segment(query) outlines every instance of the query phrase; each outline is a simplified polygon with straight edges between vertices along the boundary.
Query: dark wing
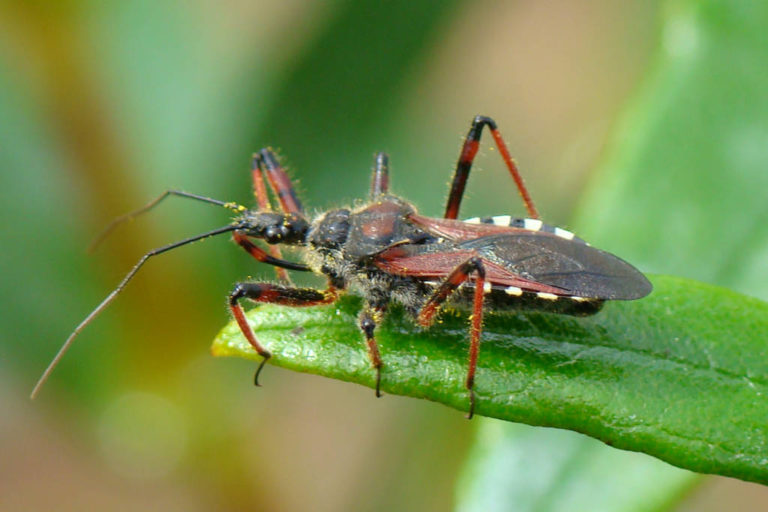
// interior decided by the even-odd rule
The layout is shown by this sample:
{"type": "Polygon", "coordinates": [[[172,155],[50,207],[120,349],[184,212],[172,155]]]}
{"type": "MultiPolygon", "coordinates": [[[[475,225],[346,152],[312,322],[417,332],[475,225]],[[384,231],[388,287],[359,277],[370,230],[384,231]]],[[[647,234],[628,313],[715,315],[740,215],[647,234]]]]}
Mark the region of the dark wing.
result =
{"type": "MultiPolygon", "coordinates": [[[[379,268],[389,273],[419,278],[425,280],[441,280],[457,267],[472,257],[477,255],[476,251],[446,248],[442,252],[438,246],[432,252],[422,252],[424,247],[411,245],[394,247],[378,255],[374,260],[374,264],[379,268]]],[[[563,294],[564,290],[523,278],[487,259],[483,258],[486,274],[486,281],[492,284],[507,287],[512,286],[528,291],[549,293],[558,295],[563,294]]]]}
{"type": "Polygon", "coordinates": [[[650,293],[652,286],[642,273],[618,257],[587,245],[544,233],[529,232],[504,235],[493,235],[459,243],[458,247],[464,250],[470,250],[524,278],[566,290],[568,294],[584,297],[613,300],[617,299],[626,300],[642,298],[650,293]]]}
{"type": "Polygon", "coordinates": [[[626,262],[613,255],[590,246],[583,242],[569,239],[554,234],[502,226],[469,224],[441,219],[434,219],[411,215],[411,221],[435,235],[449,237],[455,244],[458,251],[470,251],[499,266],[522,279],[562,289],[557,295],[571,295],[599,299],[629,300],[641,298],[649,294],[653,287],[642,273],[626,262]]]}

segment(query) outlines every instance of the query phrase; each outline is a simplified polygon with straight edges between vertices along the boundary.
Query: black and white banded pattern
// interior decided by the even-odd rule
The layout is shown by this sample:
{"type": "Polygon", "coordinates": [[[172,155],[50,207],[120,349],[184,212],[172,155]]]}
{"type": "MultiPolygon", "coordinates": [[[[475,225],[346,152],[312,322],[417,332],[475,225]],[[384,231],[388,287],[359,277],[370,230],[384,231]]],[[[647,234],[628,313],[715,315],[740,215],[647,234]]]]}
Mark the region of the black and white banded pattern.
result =
{"type": "MultiPolygon", "coordinates": [[[[492,311],[501,309],[538,310],[562,314],[567,314],[577,316],[584,316],[593,314],[600,310],[603,304],[603,300],[570,295],[557,295],[549,293],[531,291],[512,286],[499,285],[486,282],[483,290],[487,297],[487,305],[492,311]]],[[[466,307],[471,304],[473,285],[470,281],[460,286],[455,297],[450,301],[466,307]]],[[[434,290],[443,284],[439,281],[427,281],[424,283],[434,290]]]]}
{"type": "Polygon", "coordinates": [[[471,224],[486,224],[524,229],[530,231],[538,231],[553,234],[563,239],[570,240],[588,245],[584,240],[576,236],[571,232],[561,228],[548,225],[537,219],[521,218],[515,218],[508,215],[499,215],[501,216],[479,217],[468,218],[462,221],[471,224]]]}

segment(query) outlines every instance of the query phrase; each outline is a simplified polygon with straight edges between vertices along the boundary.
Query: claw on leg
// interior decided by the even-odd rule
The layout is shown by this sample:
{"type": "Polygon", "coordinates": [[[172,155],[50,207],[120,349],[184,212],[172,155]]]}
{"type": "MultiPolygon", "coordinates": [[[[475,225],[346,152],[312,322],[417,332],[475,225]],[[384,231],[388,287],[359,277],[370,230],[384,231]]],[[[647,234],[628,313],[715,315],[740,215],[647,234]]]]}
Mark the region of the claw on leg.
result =
{"type": "Polygon", "coordinates": [[[456,267],[444,280],[422,307],[417,318],[418,322],[425,327],[431,325],[439,309],[462,284],[470,280],[471,275],[475,275],[474,285],[473,311],[470,320],[470,345],[468,357],[468,368],[465,385],[469,393],[469,404],[468,419],[473,418],[475,407],[474,378],[476,370],[483,319],[483,301],[485,290],[485,270],[482,258],[474,256],[456,267]]]}
{"type": "Polygon", "coordinates": [[[257,339],[245,316],[244,312],[239,302],[242,299],[248,299],[255,302],[279,304],[298,307],[332,303],[336,300],[338,295],[336,290],[332,285],[323,291],[307,288],[299,288],[268,283],[238,283],[230,294],[229,299],[230,309],[241,331],[256,352],[263,357],[254,375],[254,385],[259,386],[259,376],[266,363],[272,355],[257,339]]]}
{"type": "Polygon", "coordinates": [[[474,391],[471,387],[469,390],[469,408],[468,413],[466,417],[468,419],[472,419],[474,414],[475,402],[475,393],[474,391]]]}
{"type": "Polygon", "coordinates": [[[260,374],[266,363],[271,356],[271,354],[266,354],[263,358],[258,367],[254,375],[254,386],[259,387],[262,385],[259,382],[259,378],[260,374]]]}

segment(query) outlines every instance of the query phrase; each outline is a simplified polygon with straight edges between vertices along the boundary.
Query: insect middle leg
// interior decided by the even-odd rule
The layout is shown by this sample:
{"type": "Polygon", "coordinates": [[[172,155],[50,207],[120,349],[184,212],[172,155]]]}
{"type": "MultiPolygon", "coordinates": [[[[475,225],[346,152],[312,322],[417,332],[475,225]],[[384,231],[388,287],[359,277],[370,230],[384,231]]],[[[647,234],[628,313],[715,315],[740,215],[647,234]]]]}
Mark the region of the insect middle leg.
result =
{"type": "Polygon", "coordinates": [[[376,328],[383,318],[386,310],[386,300],[373,300],[368,302],[359,317],[359,326],[365,335],[369,358],[376,372],[376,383],[375,392],[377,397],[381,397],[380,387],[381,381],[381,370],[383,363],[374,334],[376,328]]]}
{"type": "Polygon", "coordinates": [[[263,357],[254,376],[254,384],[258,386],[259,375],[267,360],[271,357],[271,353],[258,341],[252,329],[248,323],[239,301],[244,298],[256,302],[269,303],[299,307],[329,304],[336,301],[338,297],[338,290],[330,284],[326,290],[318,290],[310,288],[301,288],[284,286],[267,283],[245,283],[237,283],[229,296],[229,307],[243,334],[259,355],[263,357]]]}
{"type": "Polygon", "coordinates": [[[418,322],[425,327],[429,327],[433,323],[434,318],[440,307],[462,284],[469,280],[472,274],[476,274],[474,285],[473,307],[470,319],[470,344],[468,362],[468,368],[465,385],[469,392],[470,404],[467,418],[472,419],[475,405],[474,380],[476,370],[483,317],[483,302],[485,290],[485,269],[480,257],[474,256],[456,267],[447,277],[427,301],[420,311],[418,317],[418,322]]]}
{"type": "Polygon", "coordinates": [[[499,151],[511,175],[515,182],[530,217],[538,220],[539,215],[527,190],[516,166],[494,120],[489,117],[477,115],[473,120],[469,132],[464,141],[463,147],[455,169],[444,216],[448,219],[457,219],[460,205],[471,168],[479,147],[479,142],[483,127],[487,125],[499,151]]]}

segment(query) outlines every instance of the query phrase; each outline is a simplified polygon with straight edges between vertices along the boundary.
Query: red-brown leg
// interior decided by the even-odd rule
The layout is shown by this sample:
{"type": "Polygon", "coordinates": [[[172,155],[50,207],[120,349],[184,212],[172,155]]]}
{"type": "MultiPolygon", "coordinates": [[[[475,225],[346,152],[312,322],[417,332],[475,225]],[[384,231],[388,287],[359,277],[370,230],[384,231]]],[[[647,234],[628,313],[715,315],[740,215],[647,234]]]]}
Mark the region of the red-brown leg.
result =
{"type": "Polygon", "coordinates": [[[277,258],[269,254],[251,241],[244,232],[239,230],[233,232],[232,239],[258,261],[272,265],[279,268],[301,271],[310,271],[309,267],[303,264],[277,258]]]}
{"type": "Polygon", "coordinates": [[[375,338],[374,333],[378,323],[380,323],[385,312],[385,306],[374,306],[369,304],[362,311],[359,318],[359,325],[365,336],[367,345],[369,358],[373,367],[376,371],[376,384],[375,391],[377,397],[381,397],[380,387],[381,381],[381,370],[383,363],[375,338]]]}
{"type": "Polygon", "coordinates": [[[259,161],[263,166],[267,179],[279,202],[282,210],[286,213],[303,213],[303,209],[290,180],[283,168],[279,163],[274,153],[268,147],[259,152],[259,161]]]}
{"type": "Polygon", "coordinates": [[[465,282],[469,280],[472,273],[476,274],[474,285],[473,310],[470,320],[470,344],[468,362],[468,370],[465,385],[469,392],[470,404],[467,418],[473,418],[475,402],[474,383],[483,319],[483,301],[485,290],[485,270],[480,257],[473,257],[455,268],[446,278],[440,286],[427,301],[419,313],[418,321],[422,326],[427,327],[431,325],[441,305],[465,282]]]}
{"type": "Polygon", "coordinates": [[[460,156],[454,174],[445,212],[444,218],[457,219],[461,202],[473,161],[479,148],[479,142],[483,127],[487,125],[505,164],[515,182],[530,217],[536,219],[540,218],[515,164],[494,120],[484,116],[476,116],[473,120],[470,130],[464,142],[460,156]]]}
{"type": "MultiPolygon", "coordinates": [[[[269,200],[267,191],[261,166],[260,157],[258,154],[254,154],[252,160],[252,177],[254,193],[259,211],[271,211],[272,207],[269,200]]],[[[285,269],[280,267],[275,267],[275,269],[278,279],[289,284],[293,284],[285,269]]],[[[269,245],[268,250],[270,255],[275,259],[282,260],[282,255],[279,246],[275,245],[269,245]]]]}
{"type": "Polygon", "coordinates": [[[479,273],[475,283],[475,287],[473,303],[473,312],[471,317],[470,336],[470,344],[468,370],[466,378],[465,385],[470,393],[470,406],[468,414],[468,419],[472,418],[475,406],[474,381],[477,363],[483,318],[483,299],[485,283],[484,275],[479,273]]]}
{"type": "Polygon", "coordinates": [[[268,283],[238,283],[229,296],[229,307],[243,334],[259,355],[264,358],[260,364],[254,376],[254,384],[258,386],[258,377],[267,360],[271,357],[271,353],[258,341],[246,318],[243,310],[239,303],[240,299],[244,298],[256,302],[269,303],[300,307],[332,303],[338,299],[338,291],[332,285],[323,291],[307,288],[299,288],[276,285],[268,283]]]}
{"type": "Polygon", "coordinates": [[[254,194],[257,201],[257,205],[260,211],[272,211],[272,207],[268,197],[268,195],[264,179],[264,174],[262,170],[261,157],[255,152],[252,157],[252,178],[254,194]]]}

